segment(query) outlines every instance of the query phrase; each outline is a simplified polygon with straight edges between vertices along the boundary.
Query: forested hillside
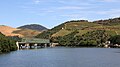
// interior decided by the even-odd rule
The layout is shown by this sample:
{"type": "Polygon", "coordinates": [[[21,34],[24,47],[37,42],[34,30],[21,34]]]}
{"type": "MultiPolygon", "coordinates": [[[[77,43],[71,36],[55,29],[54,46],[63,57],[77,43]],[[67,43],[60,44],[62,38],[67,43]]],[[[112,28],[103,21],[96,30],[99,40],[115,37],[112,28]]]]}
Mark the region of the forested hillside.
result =
{"type": "Polygon", "coordinates": [[[86,20],[76,20],[68,21],[62,24],[51,29],[40,34],[35,37],[40,38],[44,38],[51,39],[51,42],[56,42],[58,43],[59,41],[59,44],[64,45],[66,42],[67,46],[69,43],[69,45],[73,43],[72,41],[76,41],[74,42],[77,43],[76,45],[80,43],[82,46],[82,42],[83,44],[86,43],[93,43],[94,45],[97,44],[101,44],[109,39],[111,36],[120,35],[120,18],[112,18],[114,19],[100,20],[92,22],[90,22],[86,20]],[[79,38],[83,37],[84,38],[79,40],[80,42],[74,40],[78,37],[81,37],[79,38]],[[75,31],[77,31],[77,33],[74,33],[75,31]],[[64,44],[60,44],[64,42],[65,42],[64,44]],[[73,33],[75,34],[74,35],[73,37],[73,33]],[[92,37],[96,36],[95,37],[95,38],[92,37]],[[107,36],[106,37],[106,38],[103,37],[107,36]],[[101,38],[102,37],[104,38],[101,38]],[[99,40],[96,40],[97,39],[99,40]],[[106,40],[103,40],[104,39],[106,40]],[[89,41],[91,42],[88,42],[89,41]]]}
{"type": "Polygon", "coordinates": [[[17,50],[17,47],[15,41],[7,37],[1,33],[0,34],[0,53],[8,52],[12,51],[17,50]]]}
{"type": "Polygon", "coordinates": [[[102,43],[106,42],[109,38],[110,36],[103,30],[95,30],[97,31],[92,31],[82,35],[83,36],[77,36],[75,35],[79,32],[77,31],[75,31],[65,36],[61,37],[58,38],[56,42],[57,42],[61,45],[68,46],[80,46],[84,47],[85,46],[87,47],[91,47],[95,46],[93,47],[101,46],[102,43]]]}

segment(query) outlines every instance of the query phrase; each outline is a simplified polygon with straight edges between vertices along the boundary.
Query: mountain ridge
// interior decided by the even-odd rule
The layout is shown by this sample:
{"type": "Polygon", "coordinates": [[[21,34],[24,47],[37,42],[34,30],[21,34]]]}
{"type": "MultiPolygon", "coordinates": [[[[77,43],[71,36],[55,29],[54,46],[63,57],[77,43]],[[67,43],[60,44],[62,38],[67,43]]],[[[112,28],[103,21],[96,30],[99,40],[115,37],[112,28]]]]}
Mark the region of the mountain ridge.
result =
{"type": "Polygon", "coordinates": [[[16,28],[21,29],[28,29],[40,31],[47,30],[47,28],[41,25],[37,24],[26,24],[28,25],[24,25],[16,28]]]}

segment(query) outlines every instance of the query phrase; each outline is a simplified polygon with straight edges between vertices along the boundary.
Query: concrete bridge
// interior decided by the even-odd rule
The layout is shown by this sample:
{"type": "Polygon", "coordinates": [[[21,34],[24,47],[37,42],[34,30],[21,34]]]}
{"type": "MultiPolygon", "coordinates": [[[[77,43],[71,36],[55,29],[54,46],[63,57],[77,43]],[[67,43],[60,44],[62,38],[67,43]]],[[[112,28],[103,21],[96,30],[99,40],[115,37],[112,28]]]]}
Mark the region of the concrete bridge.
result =
{"type": "Polygon", "coordinates": [[[50,41],[49,39],[45,39],[33,38],[23,38],[21,42],[16,42],[16,44],[19,50],[20,49],[30,49],[37,48],[50,47],[51,46],[50,41]]]}

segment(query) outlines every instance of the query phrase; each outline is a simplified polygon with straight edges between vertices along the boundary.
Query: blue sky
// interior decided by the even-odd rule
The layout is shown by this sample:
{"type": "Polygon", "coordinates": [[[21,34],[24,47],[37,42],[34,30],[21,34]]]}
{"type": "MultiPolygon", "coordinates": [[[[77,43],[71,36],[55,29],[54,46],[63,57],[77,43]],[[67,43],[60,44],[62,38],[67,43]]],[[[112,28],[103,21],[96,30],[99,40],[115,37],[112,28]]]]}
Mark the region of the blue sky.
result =
{"type": "Polygon", "coordinates": [[[14,27],[16,27],[27,24],[40,24],[48,28],[53,28],[53,27],[58,25],[66,21],[73,20],[78,20],[83,19],[92,21],[95,20],[102,19],[106,19],[115,17],[119,17],[120,15],[120,0],[0,0],[0,24],[2,25],[6,25],[14,27]]]}

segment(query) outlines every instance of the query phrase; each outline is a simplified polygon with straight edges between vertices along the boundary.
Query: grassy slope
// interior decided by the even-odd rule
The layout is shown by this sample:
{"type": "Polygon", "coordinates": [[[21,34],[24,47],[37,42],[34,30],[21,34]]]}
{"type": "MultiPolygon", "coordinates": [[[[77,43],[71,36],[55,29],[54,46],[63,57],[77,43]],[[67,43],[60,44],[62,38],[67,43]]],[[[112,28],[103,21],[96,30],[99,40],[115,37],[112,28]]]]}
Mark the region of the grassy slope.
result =
{"type": "Polygon", "coordinates": [[[72,23],[67,23],[66,26],[67,29],[83,29],[96,26],[100,26],[100,24],[93,23],[89,22],[70,22],[72,23]]]}
{"type": "Polygon", "coordinates": [[[86,29],[88,28],[98,26],[100,26],[100,24],[93,23],[87,22],[72,22],[64,24],[63,30],[62,28],[61,30],[57,32],[52,35],[53,37],[62,36],[66,35],[74,31],[74,30],[78,30],[80,32],[76,35],[81,35],[86,33],[91,30],[86,29]]]}
{"type": "Polygon", "coordinates": [[[119,29],[120,25],[120,18],[112,18],[114,19],[100,20],[92,22],[82,21],[72,21],[66,22],[49,30],[50,31],[43,32],[45,33],[39,34],[38,38],[39,36],[40,38],[43,37],[43,38],[46,37],[46,38],[51,37],[63,36],[68,34],[76,30],[77,30],[80,32],[76,35],[82,35],[90,31],[97,30],[106,30],[107,33],[113,36],[116,35],[120,34],[120,27],[119,29]]]}
{"type": "Polygon", "coordinates": [[[64,30],[66,29],[61,29],[61,30],[52,35],[52,37],[64,36],[72,32],[73,31],[64,30]]]}
{"type": "Polygon", "coordinates": [[[81,35],[87,33],[88,31],[99,30],[106,30],[107,33],[111,35],[113,35],[120,34],[120,27],[119,29],[120,25],[113,25],[111,26],[107,25],[103,25],[95,23],[87,22],[72,22],[70,23],[66,23],[64,26],[64,30],[61,29],[61,30],[57,32],[52,35],[54,37],[67,35],[68,34],[75,30],[78,30],[80,32],[76,35],[81,35]]]}
{"type": "Polygon", "coordinates": [[[13,33],[18,33],[22,35],[24,36],[22,37],[33,37],[39,34],[40,34],[40,32],[35,30],[25,29],[20,29],[22,30],[13,31],[13,33]]]}
{"type": "Polygon", "coordinates": [[[18,29],[7,26],[3,25],[0,25],[0,32],[6,36],[18,36],[22,37],[22,35],[17,33],[12,33],[13,31],[20,30],[18,29]]]}

